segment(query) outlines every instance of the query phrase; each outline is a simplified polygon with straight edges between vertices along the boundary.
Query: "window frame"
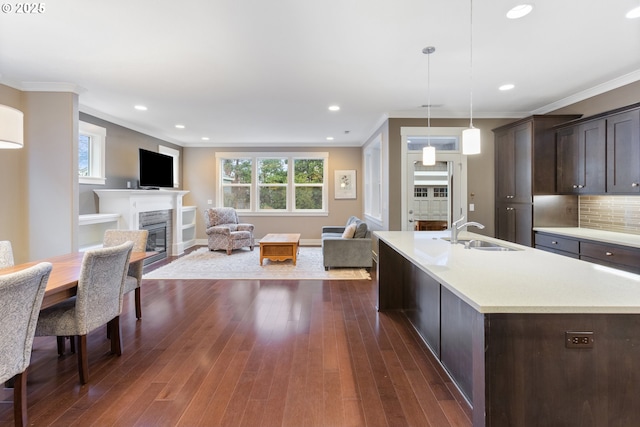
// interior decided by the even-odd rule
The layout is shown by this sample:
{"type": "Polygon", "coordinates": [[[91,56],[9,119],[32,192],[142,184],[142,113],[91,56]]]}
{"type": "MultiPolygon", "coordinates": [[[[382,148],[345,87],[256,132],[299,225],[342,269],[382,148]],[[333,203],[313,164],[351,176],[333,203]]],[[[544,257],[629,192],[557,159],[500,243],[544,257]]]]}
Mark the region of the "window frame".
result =
{"type": "Polygon", "coordinates": [[[78,144],[80,136],[84,135],[90,137],[89,159],[91,176],[79,176],[79,158],[78,161],[78,180],[79,184],[99,185],[106,185],[106,128],[82,121],[79,121],[78,130],[78,144]]]}
{"type": "MultiPolygon", "coordinates": [[[[250,209],[238,209],[239,212],[248,213],[258,216],[328,216],[329,181],[328,183],[329,156],[327,152],[293,152],[289,153],[275,152],[217,152],[215,156],[217,169],[216,178],[216,186],[217,190],[216,205],[220,207],[224,206],[224,187],[232,184],[224,184],[222,174],[222,161],[233,159],[246,159],[251,161],[252,174],[250,188],[250,209]],[[277,186],[286,186],[286,209],[260,209],[259,191],[260,186],[272,186],[276,184],[259,184],[258,179],[258,167],[260,160],[271,160],[274,159],[287,159],[287,184],[277,184],[277,186]],[[323,184],[294,183],[295,160],[315,159],[323,161],[323,184]],[[307,186],[322,187],[322,209],[296,209],[295,190],[299,187],[309,187],[307,186]]],[[[240,184],[233,184],[234,187],[240,184]]]]}

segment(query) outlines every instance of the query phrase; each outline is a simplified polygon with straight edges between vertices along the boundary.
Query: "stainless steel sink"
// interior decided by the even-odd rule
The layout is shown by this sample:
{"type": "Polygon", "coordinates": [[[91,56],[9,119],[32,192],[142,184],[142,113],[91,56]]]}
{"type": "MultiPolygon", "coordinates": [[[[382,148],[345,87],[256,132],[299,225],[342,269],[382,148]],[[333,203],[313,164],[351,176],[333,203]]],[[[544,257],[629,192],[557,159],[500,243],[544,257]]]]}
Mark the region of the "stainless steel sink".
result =
{"type": "Polygon", "coordinates": [[[518,249],[516,249],[505,246],[495,243],[482,240],[470,240],[463,243],[465,248],[481,250],[490,251],[514,251],[518,249]]]}
{"type": "MultiPolygon", "coordinates": [[[[473,249],[487,251],[515,251],[520,250],[510,247],[504,246],[500,244],[478,239],[458,239],[458,244],[463,244],[466,249],[473,249]]],[[[442,240],[450,241],[450,238],[444,237],[443,236],[442,240]]]]}

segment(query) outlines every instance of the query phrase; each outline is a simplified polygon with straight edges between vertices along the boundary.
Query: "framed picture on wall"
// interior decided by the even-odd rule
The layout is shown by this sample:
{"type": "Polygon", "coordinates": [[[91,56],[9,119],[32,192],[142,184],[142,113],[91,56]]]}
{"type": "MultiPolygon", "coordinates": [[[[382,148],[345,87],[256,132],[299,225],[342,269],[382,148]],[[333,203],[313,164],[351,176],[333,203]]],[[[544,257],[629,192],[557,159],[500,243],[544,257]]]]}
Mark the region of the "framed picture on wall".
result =
{"type": "Polygon", "coordinates": [[[356,170],[335,170],[335,181],[334,185],[335,189],[335,193],[334,195],[335,199],[356,199],[356,170]]]}

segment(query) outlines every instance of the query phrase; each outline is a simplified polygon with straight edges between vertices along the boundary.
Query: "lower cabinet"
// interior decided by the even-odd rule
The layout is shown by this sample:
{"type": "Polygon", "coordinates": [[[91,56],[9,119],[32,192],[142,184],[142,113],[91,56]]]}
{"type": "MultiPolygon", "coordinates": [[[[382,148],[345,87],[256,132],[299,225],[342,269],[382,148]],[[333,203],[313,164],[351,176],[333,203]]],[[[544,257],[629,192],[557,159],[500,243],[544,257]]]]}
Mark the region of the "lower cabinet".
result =
{"type": "Polygon", "coordinates": [[[532,246],[533,210],[533,205],[529,203],[501,203],[496,203],[496,237],[503,240],[527,246],[532,246]]]}
{"type": "Polygon", "coordinates": [[[434,279],[414,264],[406,261],[404,268],[403,280],[404,286],[403,305],[403,309],[406,315],[416,329],[436,356],[440,356],[440,319],[441,315],[440,300],[440,284],[434,279]]]}
{"type": "Polygon", "coordinates": [[[571,238],[553,234],[540,232],[535,232],[535,248],[586,261],[635,273],[640,275],[640,249],[636,248],[575,238],[571,238]]]}

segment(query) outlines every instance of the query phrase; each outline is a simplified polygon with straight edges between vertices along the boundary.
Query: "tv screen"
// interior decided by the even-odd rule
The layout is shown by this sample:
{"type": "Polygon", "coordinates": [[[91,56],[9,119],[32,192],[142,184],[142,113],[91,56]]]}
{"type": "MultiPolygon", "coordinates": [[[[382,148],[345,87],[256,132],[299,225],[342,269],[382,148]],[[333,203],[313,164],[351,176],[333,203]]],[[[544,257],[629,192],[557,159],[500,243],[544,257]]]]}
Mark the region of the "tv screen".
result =
{"type": "Polygon", "coordinates": [[[155,152],[139,149],[139,184],[141,188],[159,188],[164,187],[173,188],[173,157],[155,152]]]}

